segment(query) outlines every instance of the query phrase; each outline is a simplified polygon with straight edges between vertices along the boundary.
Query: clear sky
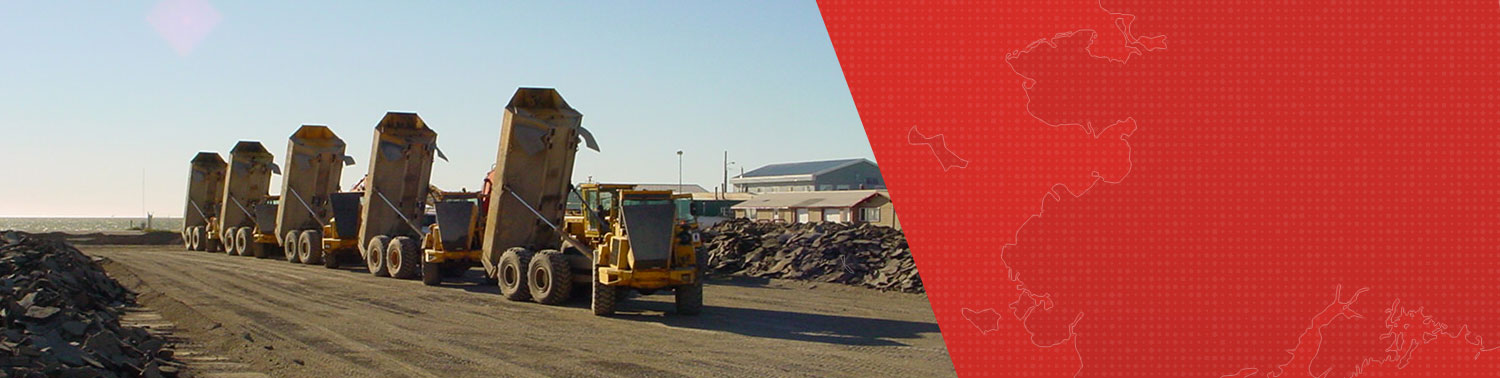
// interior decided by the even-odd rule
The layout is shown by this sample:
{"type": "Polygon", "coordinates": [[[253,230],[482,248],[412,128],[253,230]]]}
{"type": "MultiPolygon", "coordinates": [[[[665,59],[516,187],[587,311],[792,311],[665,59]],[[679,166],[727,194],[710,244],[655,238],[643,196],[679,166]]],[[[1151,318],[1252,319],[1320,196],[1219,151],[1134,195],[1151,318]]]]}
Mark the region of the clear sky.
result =
{"type": "MultiPolygon", "coordinates": [[[[712,188],[721,182],[723,152],[747,170],[769,163],[873,156],[814,1],[734,2],[600,2],[574,8],[548,2],[235,2],[220,0],[183,0],[74,3],[0,0],[0,162],[0,216],[138,216],[143,208],[164,217],[182,214],[189,159],[200,149],[226,153],[236,140],[262,140],[281,162],[288,136],[302,123],[329,124],[346,142],[359,164],[344,171],[345,189],[363,174],[375,123],[389,110],[417,111],[434,130],[449,161],[435,163],[432,183],[446,189],[475,188],[494,160],[504,105],[518,86],[555,87],[581,114],[604,152],[580,151],[573,181],[676,183],[678,175],[676,149],[685,150],[683,181],[712,188]],[[162,34],[154,24],[209,25],[217,13],[217,23],[194,45],[192,27],[162,34]],[[194,3],[210,4],[212,11],[195,10],[194,3]]],[[[273,178],[272,190],[279,193],[280,178],[273,178]]]]}

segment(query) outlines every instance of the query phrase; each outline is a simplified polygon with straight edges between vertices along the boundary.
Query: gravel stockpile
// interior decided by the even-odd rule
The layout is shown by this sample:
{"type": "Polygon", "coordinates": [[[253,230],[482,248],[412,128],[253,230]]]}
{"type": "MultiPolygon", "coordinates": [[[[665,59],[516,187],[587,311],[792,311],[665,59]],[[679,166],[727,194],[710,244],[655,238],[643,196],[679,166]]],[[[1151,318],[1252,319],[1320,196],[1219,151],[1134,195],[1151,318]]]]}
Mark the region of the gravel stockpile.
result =
{"type": "Polygon", "coordinates": [[[924,289],[903,233],[893,228],[868,224],[822,223],[797,224],[756,222],[743,219],[736,219],[719,223],[705,230],[708,259],[711,273],[838,283],[912,293],[923,293],[924,289]]]}
{"type": "Polygon", "coordinates": [[[134,303],[134,294],[106,275],[95,261],[64,242],[35,237],[20,232],[2,232],[0,238],[0,319],[5,326],[0,333],[0,370],[8,377],[48,376],[91,377],[175,376],[181,365],[171,360],[173,350],[166,348],[165,341],[140,328],[120,326],[119,320],[124,308],[134,303]]]}

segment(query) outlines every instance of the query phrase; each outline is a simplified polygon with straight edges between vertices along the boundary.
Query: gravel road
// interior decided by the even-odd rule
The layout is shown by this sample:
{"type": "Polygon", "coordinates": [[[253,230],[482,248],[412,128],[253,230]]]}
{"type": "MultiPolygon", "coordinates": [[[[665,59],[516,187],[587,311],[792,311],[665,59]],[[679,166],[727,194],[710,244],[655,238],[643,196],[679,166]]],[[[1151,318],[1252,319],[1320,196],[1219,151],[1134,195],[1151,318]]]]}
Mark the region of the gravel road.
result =
{"type": "Polygon", "coordinates": [[[239,372],[203,370],[222,376],[262,373],[274,376],[721,376],[952,376],[954,372],[926,297],[829,284],[741,278],[712,279],[705,288],[705,310],[699,317],[673,315],[671,293],[631,298],[615,318],[594,317],[582,297],[560,307],[505,301],[494,286],[479,284],[479,270],[471,270],[463,283],[428,288],[419,282],[373,277],[360,268],[327,269],[275,260],[186,251],[174,246],[81,246],[84,253],[109,259],[105,265],[111,276],[141,294],[139,302],[171,323],[190,346],[234,362],[239,372]]]}

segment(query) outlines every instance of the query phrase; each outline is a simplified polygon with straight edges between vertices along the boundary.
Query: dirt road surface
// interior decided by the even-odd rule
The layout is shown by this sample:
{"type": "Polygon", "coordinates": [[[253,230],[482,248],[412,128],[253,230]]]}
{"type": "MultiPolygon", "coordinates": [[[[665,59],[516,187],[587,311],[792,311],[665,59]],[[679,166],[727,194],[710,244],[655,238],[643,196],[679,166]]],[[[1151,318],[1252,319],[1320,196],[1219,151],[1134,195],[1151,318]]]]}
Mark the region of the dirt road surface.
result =
{"type": "Polygon", "coordinates": [[[953,369],[926,297],[828,284],[742,278],[712,279],[705,289],[705,311],[696,317],[674,315],[671,294],[633,297],[615,318],[593,317],[584,298],[576,298],[564,307],[506,301],[493,285],[480,285],[480,270],[471,270],[463,282],[428,288],[417,281],[373,277],[362,268],[347,267],[334,270],[276,260],[187,251],[171,246],[82,246],[84,253],[108,259],[106,268],[113,277],[140,293],[140,303],[174,325],[174,333],[188,342],[182,348],[223,361],[219,366],[201,369],[216,376],[392,376],[443,377],[464,376],[952,376],[953,369]]]}

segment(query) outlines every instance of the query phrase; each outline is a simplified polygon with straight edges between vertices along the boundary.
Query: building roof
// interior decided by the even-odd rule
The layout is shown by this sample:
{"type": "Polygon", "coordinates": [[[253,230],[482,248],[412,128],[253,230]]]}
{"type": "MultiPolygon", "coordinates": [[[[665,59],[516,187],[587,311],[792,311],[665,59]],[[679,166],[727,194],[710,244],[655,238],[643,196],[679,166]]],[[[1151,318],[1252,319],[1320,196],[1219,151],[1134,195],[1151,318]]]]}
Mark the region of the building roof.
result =
{"type": "Polygon", "coordinates": [[[743,201],[748,200],[754,197],[753,193],[739,192],[719,193],[705,192],[703,193],[692,193],[692,199],[696,201],[743,201]]]}
{"type": "Polygon", "coordinates": [[[822,191],[762,193],[731,207],[736,209],[755,208],[823,208],[827,207],[838,208],[852,207],[872,197],[883,194],[876,190],[850,190],[846,191],[822,191]]]}
{"type": "Polygon", "coordinates": [[[680,186],[677,184],[636,184],[638,190],[671,191],[681,193],[711,193],[703,187],[697,184],[684,183],[680,186]]]}
{"type": "Polygon", "coordinates": [[[863,158],[848,159],[817,161],[784,163],[767,165],[745,173],[737,178],[748,178],[772,176],[815,175],[863,162],[873,165],[875,163],[863,158]]]}

